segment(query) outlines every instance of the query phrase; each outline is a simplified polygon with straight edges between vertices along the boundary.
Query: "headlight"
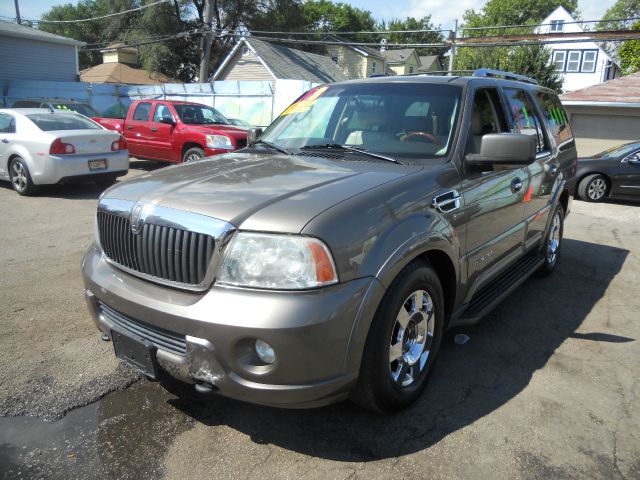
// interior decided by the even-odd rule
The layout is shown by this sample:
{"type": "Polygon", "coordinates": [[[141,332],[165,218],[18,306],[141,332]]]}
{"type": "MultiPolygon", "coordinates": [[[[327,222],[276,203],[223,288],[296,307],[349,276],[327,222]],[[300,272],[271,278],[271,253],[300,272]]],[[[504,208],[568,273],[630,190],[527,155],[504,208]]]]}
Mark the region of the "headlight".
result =
{"type": "Polygon", "coordinates": [[[232,149],[234,148],[230,138],[224,135],[206,135],[206,143],[208,148],[219,149],[232,149]]]}
{"type": "Polygon", "coordinates": [[[229,246],[218,277],[218,283],[228,285],[274,289],[296,290],[313,288],[336,283],[338,279],[331,254],[325,244],[315,238],[300,236],[238,232],[229,246]]]}

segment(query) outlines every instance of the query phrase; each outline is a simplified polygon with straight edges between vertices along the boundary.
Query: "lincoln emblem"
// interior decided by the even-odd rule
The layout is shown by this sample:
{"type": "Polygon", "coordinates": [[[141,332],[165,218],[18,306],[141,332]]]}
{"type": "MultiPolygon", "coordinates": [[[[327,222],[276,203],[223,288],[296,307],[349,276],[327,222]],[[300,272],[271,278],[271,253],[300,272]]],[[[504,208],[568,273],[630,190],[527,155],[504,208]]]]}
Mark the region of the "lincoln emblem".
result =
{"type": "Polygon", "coordinates": [[[131,231],[135,234],[139,234],[142,230],[143,224],[142,213],[144,205],[139,203],[134,206],[131,212],[130,217],[131,231]]]}

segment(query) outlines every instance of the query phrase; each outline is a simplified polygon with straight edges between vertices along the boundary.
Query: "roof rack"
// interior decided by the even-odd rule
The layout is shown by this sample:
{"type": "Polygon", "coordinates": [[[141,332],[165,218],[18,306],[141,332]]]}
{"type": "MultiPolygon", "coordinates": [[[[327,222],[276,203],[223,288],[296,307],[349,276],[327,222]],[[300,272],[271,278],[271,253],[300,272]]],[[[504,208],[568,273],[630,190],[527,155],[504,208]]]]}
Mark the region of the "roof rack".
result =
{"type": "Polygon", "coordinates": [[[508,80],[514,80],[533,84],[538,86],[538,82],[532,78],[504,71],[488,69],[482,68],[484,69],[478,69],[473,72],[473,76],[480,77],[502,77],[508,80]]]}

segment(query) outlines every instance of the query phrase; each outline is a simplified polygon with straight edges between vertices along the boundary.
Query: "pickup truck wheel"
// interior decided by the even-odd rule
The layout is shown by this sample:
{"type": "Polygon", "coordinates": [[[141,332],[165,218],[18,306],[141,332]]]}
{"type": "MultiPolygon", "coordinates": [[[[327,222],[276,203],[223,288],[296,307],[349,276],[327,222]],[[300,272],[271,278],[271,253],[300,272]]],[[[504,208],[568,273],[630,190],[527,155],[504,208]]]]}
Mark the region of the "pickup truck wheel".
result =
{"type": "Polygon", "coordinates": [[[437,275],[426,261],[415,261],[408,265],[396,278],[390,287],[376,313],[366,341],[358,382],[351,396],[356,403],[369,410],[379,413],[389,413],[403,408],[415,401],[424,388],[432,370],[442,339],[444,327],[444,304],[442,288],[437,275]]]}
{"type": "Polygon", "coordinates": [[[192,147],[185,152],[183,156],[183,163],[195,161],[205,157],[205,153],[204,150],[198,147],[192,147]]]}
{"type": "Polygon", "coordinates": [[[12,162],[10,168],[10,178],[13,189],[20,195],[25,196],[33,195],[37,191],[37,187],[33,182],[26,164],[22,158],[16,157],[12,162]]]}
{"type": "Polygon", "coordinates": [[[554,211],[543,247],[542,253],[545,258],[545,262],[537,271],[535,275],[539,277],[545,277],[551,274],[555,268],[558,262],[560,253],[563,234],[564,212],[562,205],[557,205],[554,211]]]}
{"type": "Polygon", "coordinates": [[[580,183],[578,189],[579,197],[583,200],[590,202],[600,202],[607,196],[609,185],[607,179],[603,175],[597,174],[586,176],[580,183]]]}

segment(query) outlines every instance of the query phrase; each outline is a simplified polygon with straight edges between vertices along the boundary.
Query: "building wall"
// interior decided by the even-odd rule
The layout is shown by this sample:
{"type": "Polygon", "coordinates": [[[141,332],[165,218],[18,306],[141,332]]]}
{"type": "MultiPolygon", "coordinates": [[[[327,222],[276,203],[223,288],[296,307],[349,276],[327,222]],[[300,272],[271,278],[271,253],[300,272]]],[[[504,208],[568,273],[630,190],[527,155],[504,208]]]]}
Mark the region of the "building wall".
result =
{"type": "Polygon", "coordinates": [[[640,109],[632,108],[564,105],[569,117],[576,144],[578,156],[589,156],[620,144],[638,140],[640,136],[640,109]]]}
{"type": "Polygon", "coordinates": [[[218,81],[228,80],[247,81],[263,80],[274,81],[274,77],[265,67],[250,49],[243,56],[241,47],[233,58],[216,79],[218,81]]]}
{"type": "Polygon", "coordinates": [[[0,80],[11,80],[18,79],[29,80],[74,81],[78,79],[76,46],[5,36],[0,36],[0,80]]]}
{"type": "Polygon", "coordinates": [[[137,54],[132,52],[120,51],[112,51],[108,52],[103,52],[103,63],[114,63],[137,64],[137,54]]]}
{"type": "Polygon", "coordinates": [[[419,73],[418,70],[420,66],[418,58],[414,55],[410,55],[403,64],[396,65],[389,65],[390,69],[394,71],[398,75],[415,74],[419,73]]]}
{"type": "MultiPolygon", "coordinates": [[[[552,50],[552,60],[562,54],[554,54],[553,52],[564,52],[564,67],[561,74],[563,81],[563,89],[566,93],[601,83],[618,76],[618,71],[615,65],[610,69],[606,69],[612,58],[597,44],[589,39],[586,33],[584,42],[575,42],[551,44],[548,47],[552,50]],[[580,66],[584,65],[582,61],[585,51],[596,51],[595,68],[585,72],[581,67],[579,72],[569,72],[567,66],[569,52],[579,52],[580,66]]],[[[537,33],[581,33],[585,31],[577,24],[571,22],[576,21],[563,8],[559,7],[542,22],[542,26],[537,29],[537,33]],[[560,21],[564,22],[560,31],[555,29],[549,24],[560,21]]],[[[575,57],[579,55],[574,53],[575,57]]]]}
{"type": "Polygon", "coordinates": [[[327,56],[336,61],[343,73],[350,79],[366,78],[368,76],[367,71],[367,58],[360,55],[351,49],[351,48],[338,45],[327,45],[327,56]]]}

